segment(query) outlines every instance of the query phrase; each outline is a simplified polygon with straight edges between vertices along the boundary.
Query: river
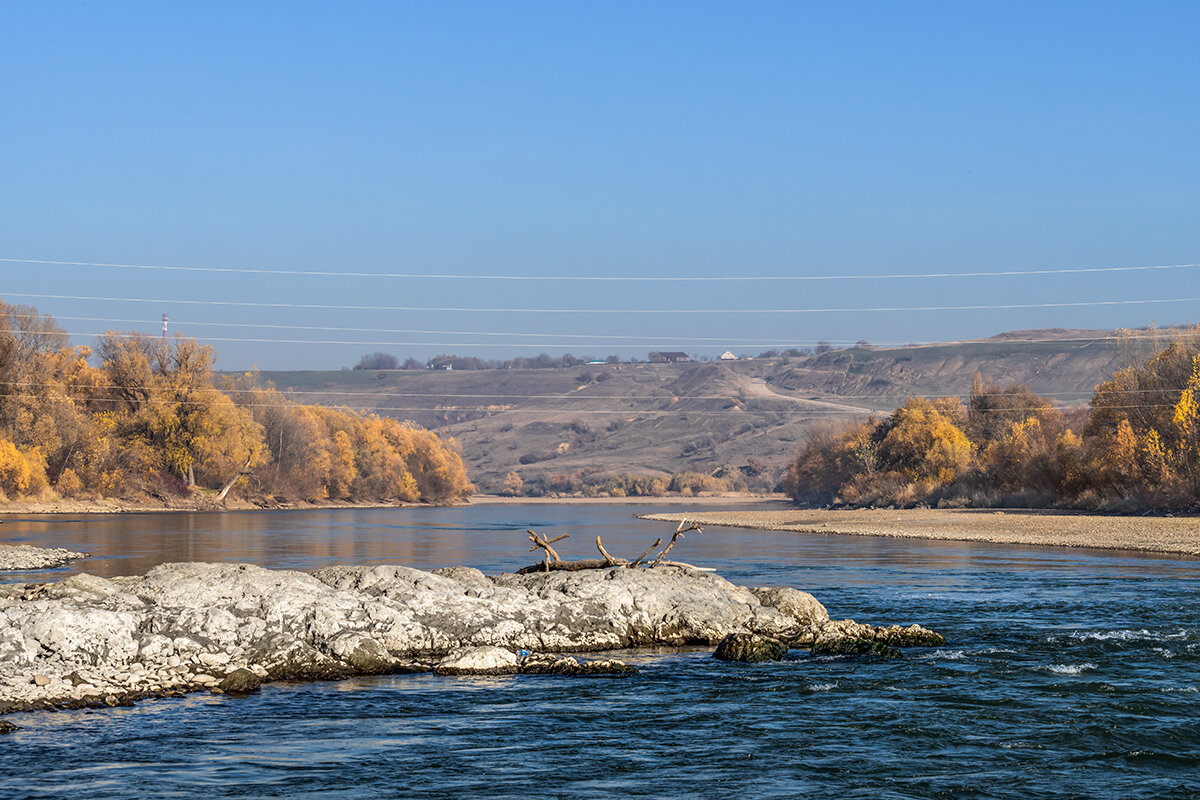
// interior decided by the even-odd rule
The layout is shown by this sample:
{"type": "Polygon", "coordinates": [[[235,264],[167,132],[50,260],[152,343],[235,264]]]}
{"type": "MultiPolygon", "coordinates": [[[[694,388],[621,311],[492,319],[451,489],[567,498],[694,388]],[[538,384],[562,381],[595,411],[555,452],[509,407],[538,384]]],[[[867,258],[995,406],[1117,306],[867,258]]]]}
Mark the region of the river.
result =
{"type": "MultiPolygon", "coordinates": [[[[632,677],[558,677],[448,678],[426,675],[363,678],[323,684],[276,684],[245,700],[206,695],[143,702],[132,708],[25,714],[13,718],[22,729],[0,739],[0,784],[7,798],[229,797],[414,798],[606,797],[1069,798],[1198,797],[1200,789],[1200,560],[1110,551],[806,534],[713,528],[686,537],[671,555],[749,585],[788,585],[812,591],[836,617],[881,624],[918,622],[944,634],[950,644],[890,661],[808,656],[795,650],[784,663],[745,665],[714,661],[709,649],[623,654],[642,671],[632,677]]],[[[82,570],[108,576],[138,573],[167,560],[247,561],[275,568],[309,569],[336,563],[401,563],[423,568],[465,563],[494,573],[532,562],[524,529],[571,534],[560,546],[565,558],[594,555],[597,534],[614,555],[635,556],[674,527],[632,518],[673,506],[565,505],[23,518],[0,524],[0,541],[88,550],[94,557],[61,570],[6,576],[5,580],[48,580],[82,570]]]]}

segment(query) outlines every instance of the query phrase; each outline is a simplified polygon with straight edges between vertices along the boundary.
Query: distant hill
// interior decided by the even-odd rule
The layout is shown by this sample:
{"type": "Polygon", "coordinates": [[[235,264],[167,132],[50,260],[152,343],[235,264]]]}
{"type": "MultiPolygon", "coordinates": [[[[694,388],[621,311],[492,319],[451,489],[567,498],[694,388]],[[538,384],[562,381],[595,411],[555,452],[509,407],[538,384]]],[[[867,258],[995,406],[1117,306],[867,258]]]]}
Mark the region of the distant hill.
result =
{"type": "Polygon", "coordinates": [[[752,456],[766,463],[769,473],[777,475],[813,426],[892,410],[914,395],[966,395],[976,370],[1003,384],[1020,382],[1066,406],[1085,404],[1095,384],[1110,375],[1121,359],[1120,346],[1113,331],[1055,329],[1012,332],[982,340],[891,348],[857,347],[806,357],[684,363],[625,363],[550,369],[451,371],[435,370],[262,372],[262,376],[300,402],[342,405],[408,420],[458,439],[473,480],[482,491],[497,491],[506,474],[567,473],[583,469],[661,474],[691,470],[708,472],[726,464],[742,468],[752,456]]]}

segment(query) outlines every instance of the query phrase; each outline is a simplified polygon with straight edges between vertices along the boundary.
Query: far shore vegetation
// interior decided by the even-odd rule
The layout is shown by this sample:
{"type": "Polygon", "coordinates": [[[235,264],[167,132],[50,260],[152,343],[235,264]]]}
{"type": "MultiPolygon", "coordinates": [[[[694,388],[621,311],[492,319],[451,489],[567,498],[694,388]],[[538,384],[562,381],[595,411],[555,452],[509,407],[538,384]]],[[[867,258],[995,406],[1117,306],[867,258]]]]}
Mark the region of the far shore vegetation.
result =
{"type": "Polygon", "coordinates": [[[1200,330],[1194,329],[1151,356],[1133,361],[1096,387],[1087,409],[1065,410],[1021,385],[997,386],[976,373],[966,404],[953,397],[911,399],[888,417],[815,432],[787,471],[783,489],[799,504],[836,506],[1053,507],[1125,513],[1148,510],[1196,511],[1200,506],[1200,330]]]}
{"type": "Polygon", "coordinates": [[[708,496],[730,493],[747,493],[766,494],[773,491],[766,465],[752,457],[744,467],[722,466],[712,472],[687,471],[668,475],[636,473],[615,473],[598,470],[581,470],[559,473],[536,473],[524,479],[516,470],[508,472],[499,493],[505,496],[544,497],[621,497],[708,496]]]}
{"type": "Polygon", "coordinates": [[[0,303],[0,485],[0,499],[113,499],[170,503],[186,498],[219,502],[230,496],[261,503],[312,502],[449,502],[461,500],[473,491],[456,443],[410,424],[346,409],[296,404],[251,373],[233,377],[215,375],[213,348],[181,335],[169,341],[136,333],[108,332],[100,337],[95,348],[70,345],[66,331],[32,307],[0,303]]]}

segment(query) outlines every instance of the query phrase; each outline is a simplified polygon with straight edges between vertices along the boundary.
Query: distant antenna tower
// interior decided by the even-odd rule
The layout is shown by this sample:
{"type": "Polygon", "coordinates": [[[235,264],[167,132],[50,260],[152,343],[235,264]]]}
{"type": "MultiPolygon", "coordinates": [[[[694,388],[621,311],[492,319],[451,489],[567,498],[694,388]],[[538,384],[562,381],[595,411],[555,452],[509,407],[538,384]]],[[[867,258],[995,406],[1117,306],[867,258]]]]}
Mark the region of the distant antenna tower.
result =
{"type": "Polygon", "coordinates": [[[162,315],[162,329],[161,333],[163,343],[167,342],[168,330],[168,314],[164,312],[162,315]]]}

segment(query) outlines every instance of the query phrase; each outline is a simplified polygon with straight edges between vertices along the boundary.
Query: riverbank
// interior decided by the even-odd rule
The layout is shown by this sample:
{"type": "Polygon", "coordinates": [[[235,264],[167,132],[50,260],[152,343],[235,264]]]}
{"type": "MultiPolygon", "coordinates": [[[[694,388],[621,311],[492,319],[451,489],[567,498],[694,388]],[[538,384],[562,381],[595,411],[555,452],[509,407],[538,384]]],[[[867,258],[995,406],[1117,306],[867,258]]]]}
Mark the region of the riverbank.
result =
{"type": "MultiPolygon", "coordinates": [[[[113,499],[91,500],[61,499],[45,501],[13,501],[0,504],[0,521],[10,515],[89,514],[187,513],[243,511],[428,508],[430,504],[398,502],[343,502],[333,501],[260,504],[232,498],[217,506],[203,494],[192,498],[134,501],[113,499]]],[[[534,498],[493,495],[473,495],[464,502],[440,504],[445,506],[466,505],[551,505],[555,504],[620,505],[627,504],[648,505],[681,504],[695,506],[768,503],[783,504],[787,502],[785,495],[730,492],[703,496],[672,495],[656,497],[599,497],[567,496],[534,498]]]]}
{"type": "Polygon", "coordinates": [[[192,498],[175,498],[168,501],[152,500],[137,501],[113,499],[90,500],[60,499],[44,501],[11,501],[0,504],[0,522],[7,516],[66,514],[94,514],[98,515],[160,513],[186,513],[300,510],[397,508],[428,507],[428,504],[397,502],[393,503],[316,502],[296,502],[265,504],[257,504],[243,500],[231,499],[218,505],[202,494],[192,498]]]}
{"type": "Polygon", "coordinates": [[[749,528],[815,534],[832,534],[981,542],[1066,547],[1080,547],[1200,555],[1200,517],[1134,517],[1077,514],[1052,511],[1028,510],[983,511],[979,510],[929,509],[808,510],[792,508],[733,511],[707,511],[638,515],[644,519],[676,522],[684,519],[701,525],[749,528]]]}
{"type": "Polygon", "coordinates": [[[756,494],[745,492],[726,492],[700,496],[668,495],[661,496],[611,497],[563,496],[553,497],[515,497],[495,495],[475,495],[470,500],[470,505],[554,505],[558,504],[583,505],[666,505],[711,506],[738,504],[776,504],[781,505],[789,503],[785,494],[756,494]]]}

